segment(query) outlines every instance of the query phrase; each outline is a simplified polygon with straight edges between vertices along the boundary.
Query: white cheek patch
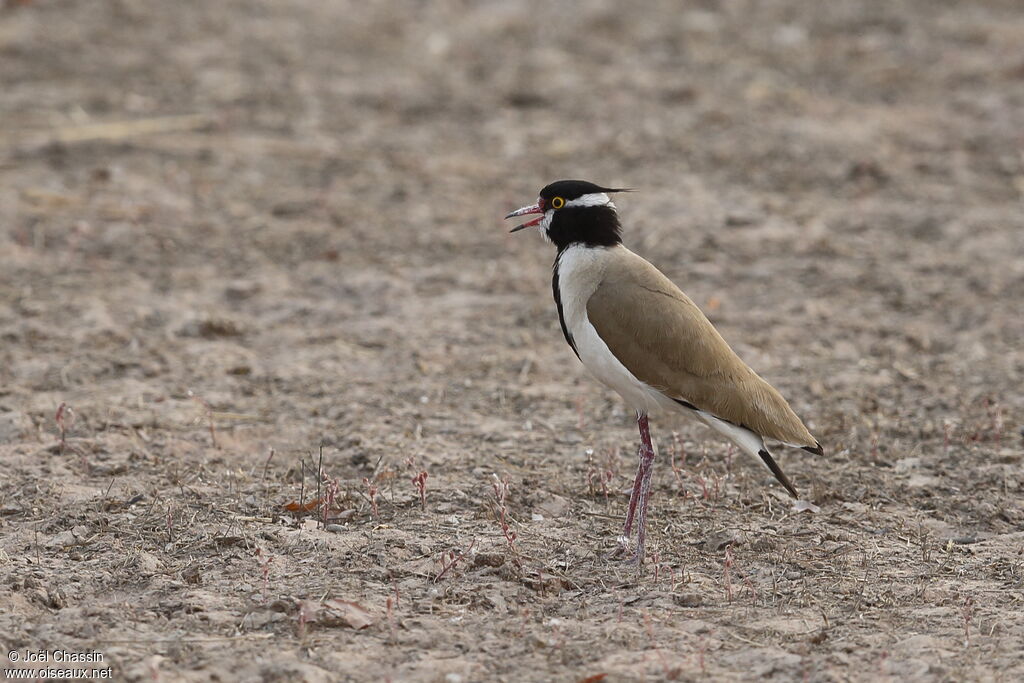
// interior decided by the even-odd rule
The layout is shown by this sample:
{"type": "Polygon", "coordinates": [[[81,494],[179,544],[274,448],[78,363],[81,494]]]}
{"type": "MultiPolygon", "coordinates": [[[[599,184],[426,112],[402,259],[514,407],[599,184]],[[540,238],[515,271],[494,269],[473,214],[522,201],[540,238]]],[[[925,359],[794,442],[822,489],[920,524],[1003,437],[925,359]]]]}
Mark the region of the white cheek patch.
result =
{"type": "Polygon", "coordinates": [[[604,206],[609,205],[615,207],[606,193],[600,193],[593,193],[585,194],[573,200],[566,202],[565,206],[576,208],[585,207],[604,206]]]}

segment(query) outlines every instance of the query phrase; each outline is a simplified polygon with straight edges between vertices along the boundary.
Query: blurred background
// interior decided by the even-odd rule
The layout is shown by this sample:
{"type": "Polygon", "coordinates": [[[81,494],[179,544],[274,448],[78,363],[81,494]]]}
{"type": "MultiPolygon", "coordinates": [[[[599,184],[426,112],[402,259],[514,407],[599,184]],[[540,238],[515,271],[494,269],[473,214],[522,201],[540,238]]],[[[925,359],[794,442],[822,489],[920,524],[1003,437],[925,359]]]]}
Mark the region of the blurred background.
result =
{"type": "MultiPolygon", "coordinates": [[[[891,354],[961,344],[964,354],[1002,367],[1021,328],[1021,196],[1024,191],[1022,14],[1016,2],[834,2],[812,10],[797,2],[645,3],[626,9],[615,3],[408,2],[366,7],[345,2],[97,3],[78,5],[43,1],[7,2],[0,25],[3,148],[0,216],[8,326],[35,315],[38,325],[62,322],[65,332],[32,351],[75,352],[77,366],[64,383],[89,384],[111,373],[88,334],[136,339],[137,362],[174,363],[147,356],[144,332],[246,332],[269,343],[260,355],[318,335],[346,332],[357,346],[378,342],[391,350],[411,333],[432,349],[452,334],[460,343],[489,341],[512,318],[512,306],[549,317],[545,274],[551,255],[527,234],[507,239],[500,217],[556,178],[577,177],[641,190],[621,200],[628,242],[705,301],[713,297],[725,322],[756,319],[755,336],[780,323],[804,346],[852,344],[844,358],[892,367],[891,354]],[[231,313],[236,321],[202,323],[231,313]]],[[[43,354],[33,353],[33,363],[5,363],[21,384],[57,381],[43,354]]],[[[185,378],[208,369],[185,364],[185,378]]]]}
{"type": "Polygon", "coordinates": [[[414,2],[364,6],[345,2],[97,2],[86,5],[43,1],[7,2],[0,21],[1,133],[0,230],[5,339],[2,381],[31,414],[69,388],[93,393],[107,382],[158,377],[161,387],[200,387],[223,403],[229,393],[293,385],[372,403],[388,392],[431,393],[438,372],[455,371],[508,384],[503,372],[527,359],[554,378],[567,358],[551,311],[547,271],[553,254],[531,234],[508,236],[500,217],[556,178],[576,177],[639,189],[620,200],[628,245],[646,255],[696,298],[763,372],[779,364],[784,380],[822,395],[836,377],[899,397],[898,379],[936,380],[932,390],[956,398],[1020,376],[1024,167],[1024,17],[1017,2],[835,2],[812,9],[799,2],[645,3],[626,9],[616,3],[414,2]],[[476,367],[481,347],[500,369],[476,367]]]}
{"type": "MultiPolygon", "coordinates": [[[[817,499],[879,504],[897,497],[919,513],[935,509],[919,480],[946,492],[945,524],[976,524],[994,533],[1024,520],[1014,492],[1019,473],[1024,369],[1024,9],[1019,1],[732,0],[723,2],[356,2],[287,0],[178,0],[174,2],[7,0],[0,11],[0,434],[11,506],[34,505],[28,482],[61,482],[65,505],[84,504],[115,472],[124,497],[161,488],[187,470],[200,480],[224,469],[247,473],[275,448],[285,482],[285,460],[326,443],[334,473],[356,482],[410,456],[431,466],[433,490],[471,490],[500,459],[574,497],[585,445],[633,444],[631,419],[617,399],[585,378],[560,336],[550,293],[551,248],[530,231],[510,236],[501,217],[557,178],[579,178],[638,190],[618,198],[627,245],[650,259],[696,299],[745,360],[782,389],[831,454],[827,467],[806,453],[786,460],[817,499]],[[65,428],[85,459],[41,457],[65,428]],[[73,410],[74,422],[58,427],[53,416],[62,402],[73,410]],[[220,430],[212,442],[206,423],[212,414],[220,430]],[[913,457],[898,476],[886,466],[913,457]],[[966,492],[999,490],[983,501],[966,492]]],[[[708,434],[674,422],[660,427],[701,445],[708,434]]]]}

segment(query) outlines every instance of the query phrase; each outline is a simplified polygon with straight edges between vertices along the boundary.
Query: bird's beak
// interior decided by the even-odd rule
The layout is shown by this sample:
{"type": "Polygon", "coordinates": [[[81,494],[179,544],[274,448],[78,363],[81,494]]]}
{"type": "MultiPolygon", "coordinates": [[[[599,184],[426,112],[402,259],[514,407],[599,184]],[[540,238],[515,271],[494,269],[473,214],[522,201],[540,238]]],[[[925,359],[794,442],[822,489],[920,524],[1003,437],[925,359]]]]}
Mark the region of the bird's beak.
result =
{"type": "Polygon", "coordinates": [[[532,214],[541,214],[540,216],[514,228],[509,232],[515,232],[539,224],[543,217],[544,210],[539,203],[529,206],[523,207],[512,212],[505,216],[505,219],[532,214]]]}

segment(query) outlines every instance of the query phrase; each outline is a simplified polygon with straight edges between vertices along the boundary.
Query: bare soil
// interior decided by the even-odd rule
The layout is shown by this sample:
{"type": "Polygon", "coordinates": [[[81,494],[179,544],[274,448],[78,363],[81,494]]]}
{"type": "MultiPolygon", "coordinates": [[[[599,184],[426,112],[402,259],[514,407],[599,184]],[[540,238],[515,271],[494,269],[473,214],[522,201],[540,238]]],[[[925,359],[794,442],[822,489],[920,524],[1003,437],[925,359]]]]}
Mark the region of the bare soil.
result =
{"type": "Polygon", "coordinates": [[[1018,0],[673,3],[415,2],[8,0],[0,14],[0,638],[4,650],[98,651],[119,680],[511,680],[1019,680],[1024,678],[1024,202],[1024,9],[1018,0]],[[510,236],[500,217],[564,176],[638,188],[618,200],[629,246],[652,260],[702,305],[739,354],[786,395],[827,450],[824,457],[778,448],[779,461],[820,512],[797,512],[767,471],[683,416],[653,421],[660,452],[652,509],[652,557],[641,571],[606,558],[619,531],[635,462],[635,421],[617,397],[588,379],[561,337],[549,289],[552,249],[531,232],[510,236]],[[425,506],[412,479],[425,471],[425,506]]]}

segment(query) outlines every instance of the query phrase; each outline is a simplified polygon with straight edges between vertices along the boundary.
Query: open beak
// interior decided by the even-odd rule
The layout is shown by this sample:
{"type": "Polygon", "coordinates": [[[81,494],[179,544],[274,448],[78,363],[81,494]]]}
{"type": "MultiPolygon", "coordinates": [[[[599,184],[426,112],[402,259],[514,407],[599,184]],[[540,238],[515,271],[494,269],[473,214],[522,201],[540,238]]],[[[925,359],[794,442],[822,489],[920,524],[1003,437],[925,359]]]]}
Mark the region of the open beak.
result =
{"type": "Polygon", "coordinates": [[[544,211],[543,207],[539,203],[529,206],[523,207],[506,215],[505,219],[533,214],[540,214],[540,216],[514,228],[509,232],[515,232],[530,227],[538,225],[541,221],[543,217],[544,211]]]}

